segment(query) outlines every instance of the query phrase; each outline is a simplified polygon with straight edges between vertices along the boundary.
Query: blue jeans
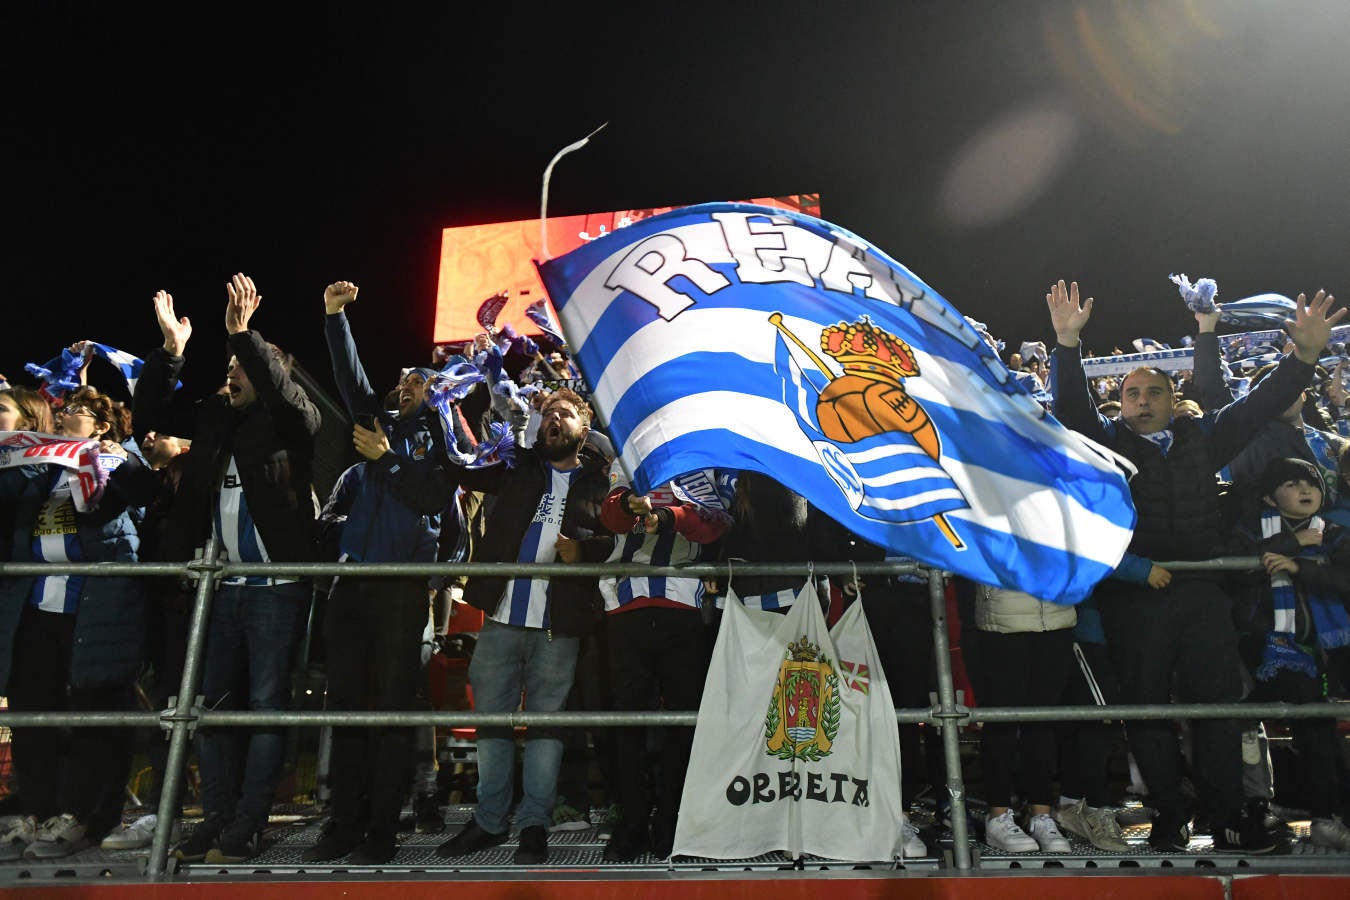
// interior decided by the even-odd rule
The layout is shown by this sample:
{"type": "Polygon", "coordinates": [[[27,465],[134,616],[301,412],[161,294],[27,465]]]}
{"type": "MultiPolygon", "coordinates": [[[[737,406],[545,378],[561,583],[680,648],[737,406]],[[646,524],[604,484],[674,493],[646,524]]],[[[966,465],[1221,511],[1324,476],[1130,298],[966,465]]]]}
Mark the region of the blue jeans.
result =
{"type": "MultiPolygon", "coordinates": [[[[476,711],[498,713],[518,710],[550,712],[562,710],[573,680],[580,642],[576,637],[551,636],[546,630],[503,625],[488,618],[478,638],[469,670],[476,711]]],[[[515,748],[509,729],[479,728],[478,733],[478,773],[476,821],[483,830],[499,834],[508,830],[512,797],[515,748]]],[[[526,736],[523,763],[523,797],[514,815],[517,828],[550,824],[562,751],[562,740],[535,727],[526,736]]]]}
{"type": "MultiPolygon", "coordinates": [[[[303,582],[266,587],[220,586],[211,607],[202,684],[207,709],[242,709],[246,698],[249,710],[286,710],[290,703],[292,655],[308,615],[312,586],[303,582]]],[[[230,820],[242,819],[256,829],[265,826],[281,773],[285,747],[285,728],[203,728],[201,732],[200,768],[204,813],[230,820]]]]}

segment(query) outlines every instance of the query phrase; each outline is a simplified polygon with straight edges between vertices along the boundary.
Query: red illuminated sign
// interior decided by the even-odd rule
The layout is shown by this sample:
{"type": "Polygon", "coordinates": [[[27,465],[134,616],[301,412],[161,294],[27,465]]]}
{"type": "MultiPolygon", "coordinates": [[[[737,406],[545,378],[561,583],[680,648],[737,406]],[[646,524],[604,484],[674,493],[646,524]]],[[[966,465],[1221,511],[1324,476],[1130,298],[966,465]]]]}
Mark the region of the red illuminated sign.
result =
{"type": "MultiPolygon", "coordinates": [[[[510,324],[518,333],[538,335],[540,329],[523,314],[526,307],[546,294],[532,261],[541,256],[539,219],[447,228],[443,232],[433,341],[440,343],[467,341],[482,330],[475,317],[484,300],[505,291],[510,297],[496,319],[498,329],[510,324]]],[[[678,207],[660,207],[548,218],[547,222],[548,248],[551,256],[560,256],[605,233],[678,207]]],[[[753,199],[747,202],[820,216],[819,194],[799,194],[782,197],[753,199]]]]}

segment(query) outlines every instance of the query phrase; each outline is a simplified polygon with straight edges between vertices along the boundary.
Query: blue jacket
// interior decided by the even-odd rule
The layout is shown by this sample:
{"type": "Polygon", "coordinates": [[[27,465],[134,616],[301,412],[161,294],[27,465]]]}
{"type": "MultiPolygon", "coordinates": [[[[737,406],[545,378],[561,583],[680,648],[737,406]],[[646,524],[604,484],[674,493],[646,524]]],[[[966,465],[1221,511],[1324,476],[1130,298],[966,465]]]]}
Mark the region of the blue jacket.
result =
{"type": "MultiPolygon", "coordinates": [[[[85,578],[77,610],[68,686],[79,688],[129,683],[139,671],[147,622],[147,606],[144,582],[133,578],[94,576],[85,578]]],[[[139,541],[131,510],[148,502],[158,484],[158,478],[133,455],[110,475],[107,488],[97,510],[77,514],[78,536],[83,556],[87,562],[133,562],[138,560],[139,541]]],[[[51,490],[53,470],[48,466],[27,466],[0,470],[0,502],[12,516],[11,557],[13,562],[32,562],[31,537],[34,525],[51,490]]],[[[20,617],[37,578],[29,576],[0,579],[0,684],[8,685],[20,617]]]]}
{"type": "Polygon", "coordinates": [[[441,477],[429,467],[408,464],[443,454],[442,433],[435,413],[425,409],[406,420],[381,409],[380,396],[373,390],[363,367],[344,312],[325,316],[325,334],[332,359],[334,377],[347,411],[354,417],[377,414],[392,450],[379,459],[365,462],[364,475],[346,487],[355,488],[338,547],[352,561],[375,562],[435,562],[444,492],[427,486],[422,479],[441,477]]]}

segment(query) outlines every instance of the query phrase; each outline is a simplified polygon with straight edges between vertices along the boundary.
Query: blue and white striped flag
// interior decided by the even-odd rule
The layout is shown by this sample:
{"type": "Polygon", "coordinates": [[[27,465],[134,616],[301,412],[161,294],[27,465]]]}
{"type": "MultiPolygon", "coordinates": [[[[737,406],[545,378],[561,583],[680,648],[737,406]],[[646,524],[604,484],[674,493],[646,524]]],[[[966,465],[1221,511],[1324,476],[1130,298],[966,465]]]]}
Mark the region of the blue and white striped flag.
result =
{"type": "Polygon", "coordinates": [[[143,360],[127,352],[100,343],[89,341],[87,353],[92,350],[93,355],[102,357],[118,369],[126,380],[130,392],[134,394],[135,388],[144,364],[143,360]]]}
{"type": "Polygon", "coordinates": [[[1249,329],[1258,328],[1282,327],[1285,322],[1293,319],[1295,311],[1294,301],[1284,295],[1267,293],[1227,303],[1219,304],[1220,322],[1249,329]]]}
{"type": "Polygon", "coordinates": [[[555,321],[546,301],[541,298],[528,306],[524,311],[526,316],[533,322],[561,349],[566,349],[567,345],[562,330],[555,321]]]}
{"type": "Polygon", "coordinates": [[[1144,337],[1133,339],[1132,344],[1137,352],[1142,353],[1147,353],[1160,352],[1172,349],[1170,345],[1156,340],[1156,339],[1144,337]]]}
{"type": "Polygon", "coordinates": [[[1048,599],[1076,603],[1119,562],[1131,537],[1135,516],[1125,480],[1111,454],[1059,425],[1017,385],[996,355],[956,310],[902,266],[845,230],[802,214],[742,204],[708,204],[645,219],[540,266],[541,275],[624,465],[639,493],[698,469],[751,469],[775,478],[870,542],[983,582],[1017,588],[1048,599]]]}

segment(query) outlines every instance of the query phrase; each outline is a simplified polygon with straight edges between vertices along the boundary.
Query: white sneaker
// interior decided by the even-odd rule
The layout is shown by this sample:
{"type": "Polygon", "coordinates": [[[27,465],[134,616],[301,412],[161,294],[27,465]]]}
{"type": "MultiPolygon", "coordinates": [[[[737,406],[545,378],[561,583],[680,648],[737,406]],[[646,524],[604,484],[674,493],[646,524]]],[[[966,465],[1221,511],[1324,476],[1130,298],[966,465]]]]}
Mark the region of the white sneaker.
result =
{"type": "Polygon", "coordinates": [[[35,817],[13,815],[0,819],[0,861],[15,861],[22,858],[27,847],[33,840],[37,831],[37,823],[35,817]]]}
{"type": "Polygon", "coordinates": [[[1001,815],[986,817],[986,830],[985,843],[994,848],[1014,853],[1035,852],[1040,849],[1040,845],[1017,825],[1011,810],[1005,810],[1001,815]]]}
{"type": "Polygon", "coordinates": [[[89,844],[86,834],[86,826],[71,814],[62,814],[48,819],[38,828],[34,838],[24,852],[24,858],[37,859],[62,858],[85,849],[89,844]]]}
{"type": "Polygon", "coordinates": [[[1068,853],[1071,849],[1071,845],[1061,832],[1050,814],[1043,813],[1031,816],[1027,831],[1042,852],[1059,853],[1068,853]]]}
{"type": "Polygon", "coordinates": [[[1085,799],[1069,805],[1059,807],[1054,813],[1055,819],[1063,829],[1090,842],[1095,848],[1113,852],[1128,852],[1131,848],[1124,839],[1120,826],[1116,820],[1114,810],[1107,808],[1095,808],[1087,806],[1085,799]]]}
{"type": "Polygon", "coordinates": [[[917,859],[924,858],[929,855],[928,850],[917,829],[903,812],[901,818],[901,854],[903,859],[917,859]]]}
{"type": "Polygon", "coordinates": [[[1310,828],[1310,840],[1314,846],[1345,851],[1350,851],[1350,829],[1338,815],[1333,817],[1313,819],[1310,828]]]}
{"type": "MultiPolygon", "coordinates": [[[[140,817],[128,825],[120,825],[112,830],[103,840],[100,845],[103,850],[118,850],[139,849],[151,846],[157,824],[157,814],[151,813],[140,817]]],[[[170,835],[170,846],[182,840],[181,822],[175,818],[170,835]]]]}

